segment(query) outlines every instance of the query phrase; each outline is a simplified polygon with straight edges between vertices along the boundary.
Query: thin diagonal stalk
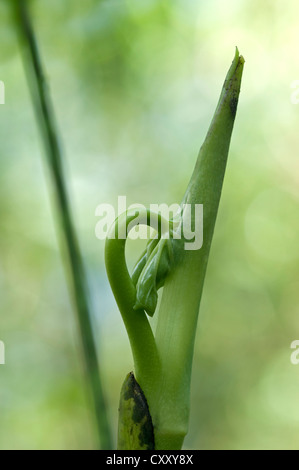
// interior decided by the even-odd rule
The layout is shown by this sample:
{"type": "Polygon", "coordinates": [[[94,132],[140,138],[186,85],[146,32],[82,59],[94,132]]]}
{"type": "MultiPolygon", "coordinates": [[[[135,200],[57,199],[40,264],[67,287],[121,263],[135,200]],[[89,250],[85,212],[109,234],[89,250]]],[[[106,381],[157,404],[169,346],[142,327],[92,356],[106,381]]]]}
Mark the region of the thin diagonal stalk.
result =
{"type": "Polygon", "coordinates": [[[41,132],[53,185],[55,189],[56,205],[59,221],[59,226],[63,251],[67,258],[68,270],[71,292],[77,315],[83,348],[87,376],[93,400],[96,420],[100,439],[100,445],[102,449],[112,449],[112,441],[105,400],[94,338],[92,330],[88,291],[85,272],[72,218],[63,167],[63,158],[58,136],[58,130],[46,81],[36,39],[28,10],[25,1],[15,0],[15,11],[17,15],[17,23],[21,38],[24,60],[28,81],[36,116],[41,132]]]}

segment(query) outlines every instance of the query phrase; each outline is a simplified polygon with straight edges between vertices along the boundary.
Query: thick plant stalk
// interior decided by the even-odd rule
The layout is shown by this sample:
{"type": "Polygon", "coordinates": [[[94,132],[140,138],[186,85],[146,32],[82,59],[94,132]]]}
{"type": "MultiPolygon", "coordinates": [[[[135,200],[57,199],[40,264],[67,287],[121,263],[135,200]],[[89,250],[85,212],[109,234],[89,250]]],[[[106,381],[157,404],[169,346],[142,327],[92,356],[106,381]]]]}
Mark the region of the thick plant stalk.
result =
{"type": "Polygon", "coordinates": [[[63,246],[63,253],[67,256],[68,266],[68,275],[70,282],[71,293],[75,306],[83,348],[87,377],[92,397],[99,437],[99,444],[102,449],[112,449],[112,441],[110,428],[107,415],[106,406],[100,373],[95,343],[92,330],[89,300],[86,277],[72,218],[63,169],[63,159],[58,136],[58,131],[54,116],[50,97],[32,25],[25,1],[19,0],[14,0],[14,6],[24,54],[24,63],[26,68],[33,104],[46,152],[48,166],[55,191],[57,213],[59,220],[59,229],[63,246]]]}
{"type": "MultiPolygon", "coordinates": [[[[192,251],[181,250],[181,258],[177,268],[172,271],[166,281],[159,311],[156,338],[157,347],[162,361],[160,381],[156,381],[157,387],[153,405],[151,398],[147,397],[154,423],[159,423],[155,432],[156,445],[158,449],[170,449],[177,446],[179,449],[188,430],[191,371],[195,336],[199,309],[208,260],[221,194],[230,143],[237,107],[243,69],[244,61],[236,49],[236,55],[226,78],[217,108],[206,138],[200,151],[195,169],[183,200],[183,204],[203,204],[203,245],[201,249],[192,251]]],[[[140,382],[142,387],[142,380],[137,376],[140,382]]]]}
{"type": "MultiPolygon", "coordinates": [[[[128,376],[122,390],[120,408],[120,419],[124,421],[119,425],[119,446],[123,449],[148,449],[167,450],[181,449],[188,429],[191,373],[195,336],[200,303],[208,260],[220,199],[230,143],[237,107],[243,69],[244,60],[236,49],[235,57],[227,75],[216,111],[204,143],[200,150],[196,166],[182,203],[181,221],[184,222],[184,211],[187,204],[195,209],[197,204],[203,205],[203,245],[201,249],[193,250],[185,249],[185,238],[178,239],[174,236],[175,218],[169,232],[171,252],[169,256],[165,255],[165,237],[161,236],[154,250],[143,254],[131,278],[126,267],[125,256],[125,240],[115,237],[115,227],[121,225],[126,227],[125,239],[128,234],[128,226],[132,226],[133,214],[128,212],[117,219],[106,243],[106,264],[109,280],[124,321],[131,344],[135,367],[135,377],[128,376]],[[159,310],[155,336],[151,329],[145,312],[152,314],[157,289],[164,284],[164,289],[159,310]],[[148,412],[137,413],[140,404],[132,402],[134,394],[132,391],[141,387],[142,410],[149,410],[155,435],[145,442],[143,436],[148,435],[148,412]],[[136,285],[133,281],[137,274],[139,278],[136,285]]],[[[151,225],[145,216],[143,221],[135,222],[151,225]]],[[[195,223],[195,210],[192,210],[192,222],[195,223]]]]}

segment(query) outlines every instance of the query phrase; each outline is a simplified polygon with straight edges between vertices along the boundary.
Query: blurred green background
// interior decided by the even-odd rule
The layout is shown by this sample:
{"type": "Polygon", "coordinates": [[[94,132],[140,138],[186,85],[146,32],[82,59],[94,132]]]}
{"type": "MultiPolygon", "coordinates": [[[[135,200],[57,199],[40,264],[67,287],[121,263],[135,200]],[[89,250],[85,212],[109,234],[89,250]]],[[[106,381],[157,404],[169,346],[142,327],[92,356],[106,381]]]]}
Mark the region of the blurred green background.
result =
{"type": "MultiPolygon", "coordinates": [[[[104,265],[104,243],[95,237],[96,207],[102,203],[116,204],[118,195],[126,195],[129,203],[178,203],[184,192],[217,102],[224,78],[237,46],[246,59],[242,89],[223,193],[203,296],[194,358],[190,430],[185,442],[185,449],[299,449],[299,368],[290,363],[290,343],[299,337],[299,242],[299,159],[299,106],[291,103],[292,82],[299,79],[297,55],[299,6],[297,0],[213,0],[207,1],[185,0],[31,0],[30,5],[62,136],[72,207],[88,274],[93,308],[93,320],[107,398],[109,416],[116,436],[119,392],[125,375],[132,369],[132,359],[126,333],[107,280],[104,265]]],[[[6,344],[6,366],[0,366],[0,449],[91,449],[95,447],[94,425],[84,384],[85,380],[77,327],[70,302],[53,219],[52,191],[28,91],[14,26],[9,11],[11,1],[0,3],[0,78],[6,85],[6,104],[0,106],[0,339],[6,344]]],[[[129,263],[133,264],[139,252],[131,240],[128,249],[129,263]]]]}

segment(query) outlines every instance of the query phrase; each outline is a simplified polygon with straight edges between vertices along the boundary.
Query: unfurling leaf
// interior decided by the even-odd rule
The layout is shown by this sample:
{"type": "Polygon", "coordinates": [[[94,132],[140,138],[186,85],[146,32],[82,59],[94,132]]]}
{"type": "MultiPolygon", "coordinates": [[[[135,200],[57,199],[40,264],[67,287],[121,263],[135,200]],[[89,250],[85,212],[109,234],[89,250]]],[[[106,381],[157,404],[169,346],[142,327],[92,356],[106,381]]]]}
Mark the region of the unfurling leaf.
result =
{"type": "Polygon", "coordinates": [[[135,266],[132,278],[133,281],[136,286],[136,301],[133,309],[138,309],[143,308],[149,316],[153,316],[156,309],[158,298],[158,289],[164,285],[167,276],[172,268],[173,262],[173,240],[166,238],[161,238],[160,240],[154,239],[149,242],[147,249],[135,266]]]}

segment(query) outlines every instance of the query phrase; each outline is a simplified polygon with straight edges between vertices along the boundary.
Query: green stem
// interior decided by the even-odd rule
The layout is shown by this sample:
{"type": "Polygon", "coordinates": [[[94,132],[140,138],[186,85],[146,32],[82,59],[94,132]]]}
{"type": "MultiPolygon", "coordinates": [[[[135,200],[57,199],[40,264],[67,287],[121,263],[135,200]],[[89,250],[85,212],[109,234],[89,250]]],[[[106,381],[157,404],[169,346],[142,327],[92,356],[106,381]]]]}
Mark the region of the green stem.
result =
{"type": "MultiPolygon", "coordinates": [[[[146,210],[136,219],[136,212],[129,211],[116,220],[107,239],[106,246],[106,266],[109,280],[124,321],[132,348],[135,366],[137,383],[141,388],[146,401],[146,407],[137,403],[135,390],[126,379],[121,398],[121,423],[119,436],[121,448],[127,444],[130,449],[152,448],[152,438],[147,443],[141,439],[147,419],[145,408],[149,410],[154,431],[155,450],[174,450],[181,449],[188,427],[189,418],[191,373],[196,329],[200,303],[211,245],[220,199],[231,137],[238,103],[244,60],[237,51],[226,78],[215,114],[204,143],[200,150],[196,166],[182,203],[182,213],[179,217],[181,223],[177,226],[178,220],[172,225],[165,222],[165,231],[172,237],[171,244],[172,262],[168,264],[168,259],[162,258],[164,247],[160,240],[149,257],[144,255],[138,263],[133,277],[137,284],[137,291],[127,269],[125,258],[125,244],[130,228],[140,223],[148,225],[152,222],[152,213],[146,210]],[[203,206],[203,245],[201,249],[196,249],[196,245],[186,247],[186,240],[177,235],[184,233],[186,203],[191,207],[191,221],[196,228],[197,203],[203,206]],[[165,283],[154,336],[143,307],[152,315],[155,309],[156,291],[154,290],[154,299],[149,296],[161,281],[165,283]],[[161,279],[157,279],[160,267],[161,279]],[[117,232],[122,229],[122,238],[117,232]],[[141,294],[137,300],[136,293],[141,294]]],[[[164,221],[156,214],[155,226],[160,220],[164,234],[164,221]]],[[[164,244],[167,237],[160,234],[164,244]]]]}
{"type": "Polygon", "coordinates": [[[183,201],[184,204],[203,204],[204,217],[203,222],[203,246],[200,250],[192,251],[181,250],[181,259],[179,264],[167,278],[158,315],[158,321],[156,333],[156,342],[161,360],[161,377],[154,381],[157,386],[155,393],[155,408],[150,410],[155,428],[156,449],[173,449],[180,448],[188,428],[191,372],[195,337],[199,308],[210,250],[220,199],[231,137],[237,106],[240,89],[244,60],[239,54],[237,49],[234,60],[226,78],[215,114],[204,143],[201,148],[196,166],[183,201]]]}
{"type": "Polygon", "coordinates": [[[112,449],[112,438],[106,410],[106,405],[100,373],[95,343],[92,330],[88,291],[85,272],[72,218],[63,169],[63,161],[61,148],[59,144],[58,131],[53,112],[52,105],[46,81],[36,40],[25,1],[15,0],[15,8],[24,54],[24,61],[28,75],[28,79],[37,120],[40,128],[45,147],[48,164],[53,184],[55,188],[56,201],[63,244],[63,251],[67,254],[68,264],[68,274],[70,279],[72,295],[76,309],[82,343],[87,375],[92,396],[100,441],[100,446],[104,449],[112,449]]]}
{"type": "Polygon", "coordinates": [[[105,254],[105,259],[108,278],[126,328],[130,342],[131,347],[134,360],[136,378],[143,391],[146,396],[152,396],[153,382],[153,378],[160,369],[160,360],[157,349],[154,336],[146,314],[143,309],[135,309],[134,307],[136,300],[136,288],[132,280],[127,268],[125,256],[125,246],[129,232],[132,229],[137,225],[147,225],[155,228],[159,227],[160,234],[169,229],[169,223],[159,215],[148,210],[136,210],[128,211],[117,218],[110,230],[106,241],[105,254]]]}

